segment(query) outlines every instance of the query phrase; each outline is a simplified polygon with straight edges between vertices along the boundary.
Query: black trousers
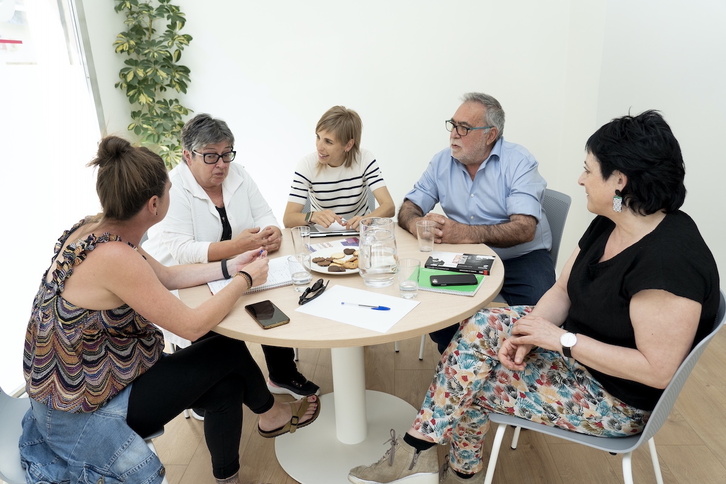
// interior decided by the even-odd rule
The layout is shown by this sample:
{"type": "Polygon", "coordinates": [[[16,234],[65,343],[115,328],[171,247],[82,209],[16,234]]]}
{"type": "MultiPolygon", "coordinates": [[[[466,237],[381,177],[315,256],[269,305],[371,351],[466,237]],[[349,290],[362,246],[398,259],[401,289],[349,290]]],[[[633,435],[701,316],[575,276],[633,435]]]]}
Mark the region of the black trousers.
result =
{"type": "Polygon", "coordinates": [[[281,347],[262,345],[262,348],[267,366],[270,379],[275,382],[285,382],[294,378],[298,372],[296,364],[294,360],[294,348],[281,347]]]}
{"type": "Polygon", "coordinates": [[[201,408],[205,409],[204,432],[206,442],[211,455],[214,478],[222,479],[232,476],[240,469],[239,450],[242,432],[243,404],[257,414],[263,413],[273,407],[274,398],[268,390],[263,374],[251,355],[244,341],[236,340],[214,333],[210,333],[190,346],[163,357],[149,370],[134,381],[130,395],[127,422],[131,428],[141,436],[151,435],[187,408],[201,408]]]}

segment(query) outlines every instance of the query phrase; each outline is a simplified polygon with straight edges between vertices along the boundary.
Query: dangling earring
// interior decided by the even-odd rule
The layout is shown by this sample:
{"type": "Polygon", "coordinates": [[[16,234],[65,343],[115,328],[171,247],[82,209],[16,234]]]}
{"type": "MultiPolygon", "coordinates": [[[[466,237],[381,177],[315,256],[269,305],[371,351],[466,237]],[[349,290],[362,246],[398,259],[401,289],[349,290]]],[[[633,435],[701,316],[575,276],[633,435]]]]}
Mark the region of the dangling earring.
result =
{"type": "Polygon", "coordinates": [[[616,191],[614,196],[613,199],[612,205],[613,211],[618,213],[622,212],[622,196],[621,196],[619,191],[616,191]]]}

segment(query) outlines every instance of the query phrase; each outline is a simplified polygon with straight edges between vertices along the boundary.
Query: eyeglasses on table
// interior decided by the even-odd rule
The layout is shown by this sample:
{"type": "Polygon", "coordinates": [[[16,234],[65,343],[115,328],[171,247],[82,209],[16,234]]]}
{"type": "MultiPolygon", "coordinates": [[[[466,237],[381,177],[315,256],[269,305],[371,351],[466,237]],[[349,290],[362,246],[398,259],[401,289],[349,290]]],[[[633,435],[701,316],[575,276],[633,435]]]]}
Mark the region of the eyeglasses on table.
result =
{"type": "Polygon", "coordinates": [[[311,301],[319,296],[324,292],[328,285],[329,281],[325,282],[321,277],[311,287],[307,287],[301,295],[299,299],[299,305],[307,304],[306,303],[311,301]]]}

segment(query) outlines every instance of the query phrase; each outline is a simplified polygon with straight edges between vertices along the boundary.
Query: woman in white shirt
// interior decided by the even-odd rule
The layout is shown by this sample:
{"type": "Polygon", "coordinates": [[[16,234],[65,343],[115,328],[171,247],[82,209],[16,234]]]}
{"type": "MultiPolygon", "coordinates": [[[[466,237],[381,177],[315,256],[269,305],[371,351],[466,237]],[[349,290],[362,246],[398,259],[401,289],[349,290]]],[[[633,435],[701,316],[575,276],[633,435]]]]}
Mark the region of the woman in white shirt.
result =
{"type": "MultiPolygon", "coordinates": [[[[225,277],[233,275],[226,271],[227,260],[251,248],[262,247],[270,254],[280,248],[282,238],[280,229],[271,209],[253,180],[240,164],[235,164],[234,136],[225,121],[214,118],[208,114],[199,114],[187,122],[182,130],[183,162],[170,171],[171,188],[170,193],[171,198],[169,210],[165,218],[148,232],[149,240],[142,246],[158,260],[167,265],[220,261],[225,277]]],[[[293,349],[262,345],[269,372],[268,387],[272,393],[289,394],[298,398],[318,393],[320,387],[306,379],[296,368],[293,349]]]]}

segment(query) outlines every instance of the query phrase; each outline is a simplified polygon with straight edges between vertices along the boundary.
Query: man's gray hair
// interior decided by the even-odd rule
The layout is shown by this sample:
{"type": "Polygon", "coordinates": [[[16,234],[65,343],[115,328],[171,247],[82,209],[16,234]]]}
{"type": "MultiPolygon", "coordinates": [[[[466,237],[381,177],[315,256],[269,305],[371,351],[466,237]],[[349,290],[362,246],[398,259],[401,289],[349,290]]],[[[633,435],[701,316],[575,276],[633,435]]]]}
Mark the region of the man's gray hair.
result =
{"type": "Polygon", "coordinates": [[[505,114],[501,105],[497,99],[487,94],[481,93],[471,92],[465,94],[462,98],[462,102],[475,102],[483,105],[486,109],[486,115],[483,121],[488,126],[494,126],[497,130],[497,139],[503,135],[505,120],[505,114]]]}

